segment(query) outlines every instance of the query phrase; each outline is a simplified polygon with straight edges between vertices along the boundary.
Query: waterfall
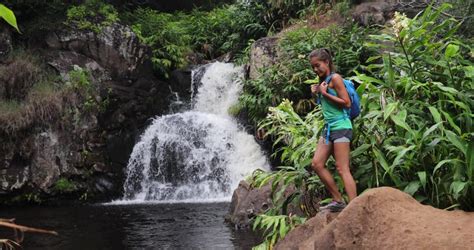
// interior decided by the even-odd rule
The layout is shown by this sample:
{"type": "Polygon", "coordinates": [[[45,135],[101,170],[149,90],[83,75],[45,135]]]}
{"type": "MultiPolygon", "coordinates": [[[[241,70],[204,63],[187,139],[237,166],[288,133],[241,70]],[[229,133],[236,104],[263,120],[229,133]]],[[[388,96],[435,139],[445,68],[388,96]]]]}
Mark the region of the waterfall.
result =
{"type": "Polygon", "coordinates": [[[233,190],[237,187],[238,182],[258,168],[265,169],[269,168],[266,158],[252,136],[246,133],[227,112],[229,108],[237,103],[238,97],[242,90],[242,83],[243,71],[241,67],[235,67],[231,64],[217,62],[200,69],[203,73],[195,74],[191,76],[200,75],[200,80],[193,79],[192,88],[198,91],[192,95],[192,109],[185,112],[161,116],[154,119],[151,125],[146,129],[139,142],[135,145],[127,167],[127,175],[124,187],[124,199],[130,201],[194,202],[211,201],[230,201],[233,190]]]}

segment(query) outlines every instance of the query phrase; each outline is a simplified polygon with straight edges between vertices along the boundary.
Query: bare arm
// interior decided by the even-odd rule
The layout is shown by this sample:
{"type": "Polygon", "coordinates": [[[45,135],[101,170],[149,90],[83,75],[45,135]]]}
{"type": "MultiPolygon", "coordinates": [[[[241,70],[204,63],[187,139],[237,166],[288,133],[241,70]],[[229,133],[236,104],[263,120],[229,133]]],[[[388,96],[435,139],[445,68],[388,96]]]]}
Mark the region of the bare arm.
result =
{"type": "Polygon", "coordinates": [[[322,84],[320,90],[322,95],[330,101],[342,108],[350,108],[351,104],[350,98],[348,94],[344,84],[341,76],[337,74],[335,74],[332,78],[333,87],[336,91],[338,96],[334,96],[328,93],[327,94],[327,89],[328,85],[324,82],[322,84]]]}

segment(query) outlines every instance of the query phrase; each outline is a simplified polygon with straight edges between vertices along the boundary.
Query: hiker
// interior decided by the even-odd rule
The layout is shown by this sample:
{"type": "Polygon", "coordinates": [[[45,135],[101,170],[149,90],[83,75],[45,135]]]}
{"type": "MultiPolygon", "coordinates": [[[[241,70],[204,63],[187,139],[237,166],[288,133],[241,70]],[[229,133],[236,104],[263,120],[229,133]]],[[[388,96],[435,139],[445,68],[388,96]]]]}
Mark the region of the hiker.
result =
{"type": "Polygon", "coordinates": [[[312,161],[312,167],[326,187],[332,196],[332,201],[327,205],[319,208],[321,209],[328,209],[333,212],[341,211],[346,205],[337,187],[333,177],[326,167],[326,162],[332,153],[335,160],[335,166],[344,183],[345,190],[349,198],[349,202],[353,200],[357,195],[356,185],[350,171],[350,142],[352,138],[352,125],[351,118],[348,112],[351,106],[351,100],[342,77],[336,73],[332,60],[331,53],[328,49],[317,49],[310,53],[309,58],[313,71],[318,75],[321,82],[311,86],[311,93],[317,95],[322,106],[322,110],[325,123],[321,138],[319,140],[312,161]]]}

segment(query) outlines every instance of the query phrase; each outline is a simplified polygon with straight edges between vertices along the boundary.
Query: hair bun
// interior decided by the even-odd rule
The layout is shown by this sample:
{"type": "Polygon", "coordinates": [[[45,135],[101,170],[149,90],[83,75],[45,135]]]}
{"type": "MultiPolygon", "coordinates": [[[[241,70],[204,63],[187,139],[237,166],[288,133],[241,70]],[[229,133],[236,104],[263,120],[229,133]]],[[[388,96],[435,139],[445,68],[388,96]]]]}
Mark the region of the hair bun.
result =
{"type": "Polygon", "coordinates": [[[322,50],[324,50],[328,55],[332,57],[333,55],[330,49],[326,48],[322,48],[322,50]]]}

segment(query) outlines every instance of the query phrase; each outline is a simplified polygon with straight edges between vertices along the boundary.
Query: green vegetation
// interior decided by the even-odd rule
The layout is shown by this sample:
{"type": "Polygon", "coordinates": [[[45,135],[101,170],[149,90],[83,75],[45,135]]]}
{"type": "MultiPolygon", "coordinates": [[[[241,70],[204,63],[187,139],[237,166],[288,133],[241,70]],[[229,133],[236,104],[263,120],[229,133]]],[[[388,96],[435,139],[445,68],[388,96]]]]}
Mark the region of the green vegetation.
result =
{"type": "Polygon", "coordinates": [[[112,5],[104,3],[103,1],[97,0],[86,0],[83,4],[76,6],[70,7],[67,11],[67,17],[66,24],[74,28],[90,30],[99,33],[103,28],[112,24],[119,20],[118,13],[112,5]]]}
{"type": "Polygon", "coordinates": [[[134,31],[141,39],[144,42],[152,48],[153,52],[152,60],[157,71],[162,75],[167,77],[170,71],[177,68],[184,67],[193,57],[192,53],[198,53],[193,56],[203,57],[203,59],[212,59],[229,52],[236,53],[246,46],[248,40],[258,38],[266,34],[266,28],[262,23],[258,14],[260,9],[256,6],[252,6],[244,4],[234,4],[216,8],[208,12],[196,10],[190,13],[177,12],[172,14],[168,13],[161,13],[155,10],[139,8],[132,13],[128,13],[124,18],[131,24],[134,31]]]}
{"type": "Polygon", "coordinates": [[[15,28],[18,32],[20,32],[18,27],[15,15],[12,10],[9,9],[9,8],[2,4],[0,4],[0,17],[4,20],[10,25],[15,28]]]}
{"type": "Polygon", "coordinates": [[[71,181],[66,178],[62,177],[64,178],[60,178],[54,185],[54,190],[61,193],[68,193],[76,190],[76,185],[71,181]]]}
{"type": "MultiPolygon", "coordinates": [[[[303,82],[313,78],[306,56],[311,49],[318,47],[329,47],[336,50],[335,62],[342,74],[348,76],[355,74],[352,79],[360,83],[357,90],[362,97],[362,116],[354,121],[355,133],[351,155],[354,174],[359,190],[381,186],[391,186],[405,191],[421,202],[441,208],[452,209],[474,210],[474,150],[472,114],[474,103],[474,49],[469,41],[456,35],[460,24],[452,18],[441,18],[443,12],[449,10],[449,5],[443,5],[435,9],[429,8],[412,20],[397,14],[393,28],[385,30],[381,34],[368,36],[366,31],[351,27],[357,32],[333,32],[339,28],[329,27],[315,32],[303,27],[286,34],[280,43],[280,49],[291,56],[283,56],[278,64],[263,71],[260,77],[247,83],[240,104],[249,111],[251,116],[274,142],[274,156],[280,157],[284,165],[274,173],[256,172],[251,178],[252,185],[259,187],[271,182],[274,208],[255,219],[254,227],[267,229],[266,241],[259,247],[269,248],[286,233],[286,229],[293,224],[286,216],[286,207],[301,205],[304,193],[319,193],[322,188],[319,178],[308,171],[315,145],[323,125],[319,107],[309,112],[300,105],[304,97],[296,91],[309,91],[303,82]],[[345,36],[358,37],[355,47],[338,42],[330,43],[324,38],[331,37],[336,41],[345,36]],[[296,193],[287,197],[281,195],[289,184],[295,185],[296,193]],[[293,102],[286,100],[276,105],[283,97],[290,97],[293,102]],[[295,92],[288,91],[294,83],[295,92]]],[[[342,189],[342,181],[336,176],[337,185],[342,189]]]]}
{"type": "Polygon", "coordinates": [[[316,77],[309,66],[307,55],[315,48],[325,47],[331,49],[335,54],[334,63],[338,66],[338,70],[341,74],[347,75],[354,70],[360,68],[360,61],[370,55],[370,51],[363,46],[363,42],[368,32],[368,31],[356,26],[341,27],[334,25],[319,30],[315,30],[307,26],[302,26],[291,31],[285,32],[278,45],[280,52],[279,60],[275,65],[262,69],[261,76],[256,79],[246,81],[244,85],[244,92],[240,98],[240,108],[247,111],[252,122],[256,123],[265,117],[267,112],[268,107],[277,106],[285,97],[296,103],[297,113],[306,113],[314,107],[314,102],[307,98],[309,90],[309,85],[304,84],[305,79],[313,79],[316,77]]]}
{"type": "Polygon", "coordinates": [[[72,110],[80,109],[82,113],[93,112],[103,112],[108,102],[108,98],[100,99],[99,100],[96,87],[90,82],[88,73],[81,69],[71,71],[69,82],[64,83],[57,75],[40,62],[39,58],[31,55],[25,50],[20,49],[12,52],[10,56],[5,63],[0,65],[0,132],[5,135],[11,137],[29,128],[36,126],[50,126],[63,121],[68,118],[68,113],[72,110]]]}
{"type": "Polygon", "coordinates": [[[59,88],[57,77],[43,65],[39,61],[39,59],[27,53],[23,50],[18,50],[11,53],[10,57],[5,64],[0,65],[0,132],[9,135],[14,135],[19,131],[30,127],[36,124],[47,124],[56,119],[63,109],[62,100],[62,94],[59,88]]]}
{"type": "Polygon", "coordinates": [[[449,6],[445,4],[436,11],[428,7],[422,15],[412,20],[400,15],[396,16],[394,28],[391,33],[371,36],[379,42],[368,44],[381,49],[381,44],[391,44],[381,56],[382,64],[369,64],[370,74],[359,74],[354,79],[361,82],[361,90],[365,89],[364,102],[364,114],[361,120],[371,122],[357,123],[356,129],[359,133],[354,143],[364,152],[353,160],[358,167],[355,177],[363,188],[385,185],[396,187],[412,195],[420,201],[442,208],[458,206],[466,210],[474,210],[474,166],[472,160],[473,151],[467,148],[474,148],[472,118],[472,109],[474,105],[474,65],[471,54],[474,49],[471,44],[465,44],[453,35],[460,24],[450,19],[436,23],[440,13],[449,6]]]}

